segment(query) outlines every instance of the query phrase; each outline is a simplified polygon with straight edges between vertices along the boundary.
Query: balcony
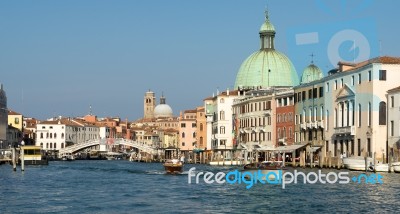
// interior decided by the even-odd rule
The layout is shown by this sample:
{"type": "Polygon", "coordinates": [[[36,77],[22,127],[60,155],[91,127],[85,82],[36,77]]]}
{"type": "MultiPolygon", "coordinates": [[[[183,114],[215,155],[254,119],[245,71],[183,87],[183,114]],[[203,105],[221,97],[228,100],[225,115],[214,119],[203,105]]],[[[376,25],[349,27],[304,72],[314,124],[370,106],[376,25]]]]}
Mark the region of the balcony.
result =
{"type": "Polygon", "coordinates": [[[313,128],[317,129],[318,127],[318,123],[319,122],[316,121],[312,122],[312,128],[313,128]]]}
{"type": "Polygon", "coordinates": [[[300,128],[305,130],[306,129],[306,125],[307,124],[303,123],[301,125],[300,123],[300,128]]]}
{"type": "Polygon", "coordinates": [[[311,129],[313,125],[312,126],[312,122],[307,122],[306,124],[307,128],[311,129]]]}
{"type": "Polygon", "coordinates": [[[324,128],[324,120],[320,120],[322,121],[318,121],[318,127],[323,128],[324,128]]]}
{"type": "Polygon", "coordinates": [[[350,135],[354,136],[356,133],[356,127],[354,126],[349,126],[347,127],[337,127],[333,130],[335,130],[335,134],[338,135],[350,135]]]}

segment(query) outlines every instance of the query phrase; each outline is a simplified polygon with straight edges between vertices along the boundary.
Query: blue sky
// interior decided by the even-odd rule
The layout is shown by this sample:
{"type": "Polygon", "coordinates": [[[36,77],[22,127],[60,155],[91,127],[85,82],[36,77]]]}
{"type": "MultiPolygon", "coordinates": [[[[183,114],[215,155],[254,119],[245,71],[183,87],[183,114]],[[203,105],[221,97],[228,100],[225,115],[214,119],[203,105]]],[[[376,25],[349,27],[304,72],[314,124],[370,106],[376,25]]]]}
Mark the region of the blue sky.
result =
{"type": "MultiPolygon", "coordinates": [[[[42,119],[58,115],[79,116],[87,114],[91,104],[93,113],[99,116],[119,116],[123,119],[135,120],[143,115],[143,95],[149,89],[157,93],[157,100],[163,91],[176,116],[180,111],[202,105],[202,100],[219,90],[233,87],[240,64],[252,53],[260,48],[258,31],[264,20],[264,11],[268,3],[270,18],[277,31],[275,43],[276,49],[290,57],[300,77],[302,71],[311,61],[310,53],[315,54],[314,61],[325,73],[334,66],[330,63],[327,51],[330,39],[342,30],[353,29],[365,36],[370,45],[370,57],[381,55],[400,56],[399,29],[396,24],[400,19],[400,2],[395,0],[373,1],[334,1],[312,0],[297,1],[281,0],[259,1],[237,0],[205,0],[199,1],[175,0],[105,1],[99,0],[33,1],[0,1],[0,82],[4,85],[8,98],[8,107],[25,115],[42,119]],[[297,45],[296,34],[305,35],[310,32],[318,33],[318,41],[308,45],[297,45]]],[[[341,57],[350,61],[364,51],[362,47],[351,50],[358,42],[345,41],[338,46],[341,57]]]]}

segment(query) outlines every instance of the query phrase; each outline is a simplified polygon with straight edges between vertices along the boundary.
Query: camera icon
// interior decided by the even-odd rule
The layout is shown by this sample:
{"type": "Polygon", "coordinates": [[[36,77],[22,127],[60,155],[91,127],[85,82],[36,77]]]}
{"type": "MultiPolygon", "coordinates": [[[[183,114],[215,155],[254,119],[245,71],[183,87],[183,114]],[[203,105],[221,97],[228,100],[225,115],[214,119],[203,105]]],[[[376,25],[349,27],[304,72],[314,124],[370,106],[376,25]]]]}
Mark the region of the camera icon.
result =
{"type": "Polygon", "coordinates": [[[329,23],[317,24],[300,26],[289,28],[287,32],[287,41],[289,49],[288,55],[294,64],[302,67],[297,67],[298,72],[300,72],[310,63],[309,56],[312,53],[316,55],[316,64],[322,68],[325,72],[329,69],[336,67],[339,61],[350,62],[360,62],[374,57],[379,56],[379,41],[377,38],[377,30],[375,20],[368,18],[353,20],[329,23]]]}

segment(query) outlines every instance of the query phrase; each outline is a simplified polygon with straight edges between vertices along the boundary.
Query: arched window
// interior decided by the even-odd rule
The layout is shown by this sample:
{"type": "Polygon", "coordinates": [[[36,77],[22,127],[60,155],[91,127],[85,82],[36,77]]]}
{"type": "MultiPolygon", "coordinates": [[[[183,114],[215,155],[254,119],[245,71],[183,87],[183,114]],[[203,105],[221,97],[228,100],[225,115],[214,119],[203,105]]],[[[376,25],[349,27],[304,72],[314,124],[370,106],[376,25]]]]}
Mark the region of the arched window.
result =
{"type": "Polygon", "coordinates": [[[203,125],[204,124],[200,123],[200,131],[203,131],[203,125]]]}
{"type": "Polygon", "coordinates": [[[379,125],[386,125],[386,103],[382,101],[381,103],[380,101],[379,108],[379,125]]]}
{"type": "Polygon", "coordinates": [[[196,136],[196,132],[193,132],[193,138],[197,137],[196,136]]]}
{"type": "Polygon", "coordinates": [[[61,143],[61,148],[64,148],[64,143],[61,143]]]}
{"type": "Polygon", "coordinates": [[[54,134],[54,138],[57,138],[57,134],[55,132],[54,134]]]}
{"type": "Polygon", "coordinates": [[[182,132],[182,138],[185,138],[185,134],[186,133],[182,132]]]}

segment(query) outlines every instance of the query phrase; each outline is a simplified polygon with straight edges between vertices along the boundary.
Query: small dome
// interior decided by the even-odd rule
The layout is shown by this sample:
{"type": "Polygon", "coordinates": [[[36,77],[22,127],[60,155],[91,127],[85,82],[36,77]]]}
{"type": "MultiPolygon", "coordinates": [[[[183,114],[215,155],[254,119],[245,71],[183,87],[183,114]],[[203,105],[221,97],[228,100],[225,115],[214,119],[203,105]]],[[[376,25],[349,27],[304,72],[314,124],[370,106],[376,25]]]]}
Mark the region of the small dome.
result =
{"type": "Polygon", "coordinates": [[[305,68],[302,75],[301,80],[301,84],[303,84],[311,82],[323,78],[323,73],[321,69],[315,65],[313,64],[311,64],[305,68]]]}
{"type": "Polygon", "coordinates": [[[270,23],[269,19],[266,19],[264,23],[262,25],[260,29],[260,32],[275,32],[275,29],[271,22],[270,23]]]}
{"type": "Polygon", "coordinates": [[[171,107],[167,104],[160,104],[156,106],[154,110],[154,115],[156,118],[163,117],[173,117],[173,111],[171,107]]]}

